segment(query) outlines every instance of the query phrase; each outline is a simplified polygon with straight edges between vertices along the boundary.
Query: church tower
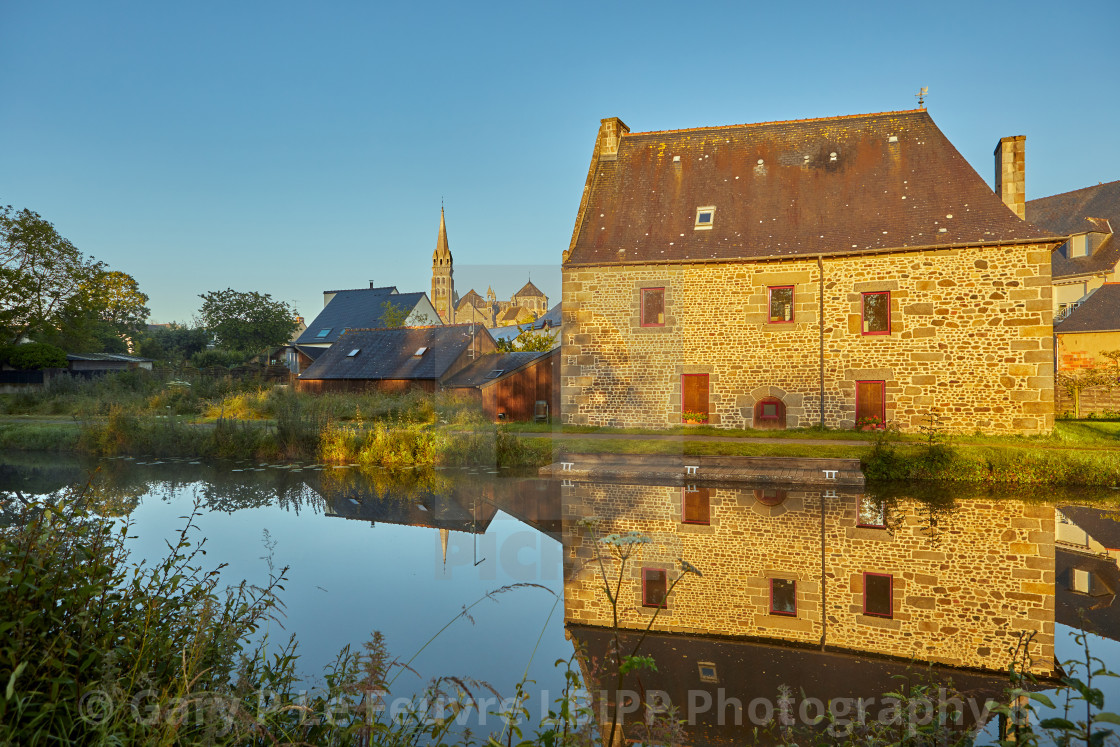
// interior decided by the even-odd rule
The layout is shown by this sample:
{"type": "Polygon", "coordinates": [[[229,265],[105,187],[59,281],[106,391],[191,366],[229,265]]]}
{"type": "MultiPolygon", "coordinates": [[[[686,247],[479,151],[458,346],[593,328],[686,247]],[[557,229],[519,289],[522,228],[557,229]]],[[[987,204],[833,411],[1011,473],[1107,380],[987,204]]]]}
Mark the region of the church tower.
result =
{"type": "Polygon", "coordinates": [[[444,324],[454,324],[454,290],[452,260],[452,256],[449,250],[443,207],[441,205],[441,215],[436,249],[433,253],[431,296],[431,301],[444,324]]]}

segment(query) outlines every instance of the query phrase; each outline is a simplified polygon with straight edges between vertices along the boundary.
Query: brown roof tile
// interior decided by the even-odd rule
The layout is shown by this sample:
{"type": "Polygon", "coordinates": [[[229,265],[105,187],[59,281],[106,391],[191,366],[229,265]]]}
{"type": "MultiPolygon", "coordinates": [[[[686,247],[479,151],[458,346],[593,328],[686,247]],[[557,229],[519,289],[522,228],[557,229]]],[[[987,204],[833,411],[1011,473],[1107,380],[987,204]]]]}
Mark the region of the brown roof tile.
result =
{"type": "Polygon", "coordinates": [[[622,135],[616,160],[599,161],[568,264],[667,261],[693,261],[872,252],[895,248],[1045,240],[1053,236],[1020,220],[1008,209],[940,131],[925,110],[622,135]],[[715,206],[711,230],[695,230],[697,207],[715,206]]]}

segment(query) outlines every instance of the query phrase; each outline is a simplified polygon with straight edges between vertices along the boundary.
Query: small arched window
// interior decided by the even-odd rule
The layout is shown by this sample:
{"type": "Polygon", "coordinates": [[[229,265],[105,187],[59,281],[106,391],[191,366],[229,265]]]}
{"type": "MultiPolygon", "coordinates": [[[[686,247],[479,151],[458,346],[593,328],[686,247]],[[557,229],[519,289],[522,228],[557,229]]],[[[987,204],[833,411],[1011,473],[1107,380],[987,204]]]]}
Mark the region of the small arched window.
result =
{"type": "Polygon", "coordinates": [[[754,410],[754,427],[760,429],[786,429],[786,417],[785,404],[779,399],[770,397],[757,401],[754,410]]]}

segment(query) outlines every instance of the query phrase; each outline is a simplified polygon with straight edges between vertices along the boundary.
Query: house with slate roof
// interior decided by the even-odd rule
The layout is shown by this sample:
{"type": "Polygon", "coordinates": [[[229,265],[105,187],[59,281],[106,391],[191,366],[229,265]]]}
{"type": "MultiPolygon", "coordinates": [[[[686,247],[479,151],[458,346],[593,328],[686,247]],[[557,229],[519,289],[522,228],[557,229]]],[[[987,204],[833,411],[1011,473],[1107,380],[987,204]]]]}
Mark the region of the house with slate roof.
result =
{"type": "Polygon", "coordinates": [[[297,381],[297,390],[314,392],[333,391],[363,391],[374,390],[393,393],[417,389],[433,392],[442,388],[445,381],[478,358],[497,349],[493,339],[483,327],[473,324],[381,329],[352,329],[345,332],[300,375],[297,381]]]}
{"type": "Polygon", "coordinates": [[[400,293],[395,286],[375,287],[371,281],[370,288],[324,291],[324,308],[297,338],[294,345],[326,348],[336,342],[347,330],[379,328],[389,326],[385,313],[398,317],[403,316],[403,326],[424,326],[442,323],[435,309],[425,293],[400,293]]]}
{"type": "Polygon", "coordinates": [[[1120,180],[1026,202],[1026,219],[1036,226],[1068,238],[1052,256],[1053,307],[1056,320],[1061,320],[1070,314],[1098,288],[1109,282],[1120,282],[1117,266],[1120,261],[1120,240],[1115,237],[1115,230],[1120,227],[1120,180]]]}
{"type": "Polygon", "coordinates": [[[967,432],[1041,433],[1053,428],[1053,356],[1050,284],[1051,253],[1066,237],[1022,221],[1022,137],[1002,139],[996,153],[996,194],[948,141],[924,108],[909,111],[635,134],[617,117],[601,121],[570,245],[563,257],[561,407],[564,424],[668,428],[687,418],[723,427],[850,427],[887,421],[913,432],[936,413],[945,429],[967,432]]]}
{"type": "Polygon", "coordinates": [[[476,399],[481,405],[485,416],[492,421],[514,421],[549,420],[558,410],[559,402],[558,372],[559,348],[544,352],[531,351],[499,352],[480,357],[443,383],[445,389],[457,390],[476,399]]]}

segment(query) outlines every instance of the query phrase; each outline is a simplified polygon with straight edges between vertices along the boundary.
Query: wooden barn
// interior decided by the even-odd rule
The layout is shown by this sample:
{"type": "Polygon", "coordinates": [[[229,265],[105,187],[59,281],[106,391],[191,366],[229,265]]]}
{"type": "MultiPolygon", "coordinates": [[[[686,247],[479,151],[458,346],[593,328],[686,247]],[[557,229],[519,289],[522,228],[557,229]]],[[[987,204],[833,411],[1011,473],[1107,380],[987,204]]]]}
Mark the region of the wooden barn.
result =
{"type": "Polygon", "coordinates": [[[444,383],[443,388],[469,393],[480,401],[485,416],[494,421],[514,421],[549,420],[559,412],[559,348],[544,352],[513,352],[488,354],[474,361],[444,383]]]}
{"type": "Polygon", "coordinates": [[[348,330],[328,349],[321,354],[297,379],[298,391],[322,392],[331,391],[377,391],[396,393],[417,389],[432,392],[445,388],[443,383],[482,356],[495,351],[495,342],[484,327],[476,324],[348,330]]]}

